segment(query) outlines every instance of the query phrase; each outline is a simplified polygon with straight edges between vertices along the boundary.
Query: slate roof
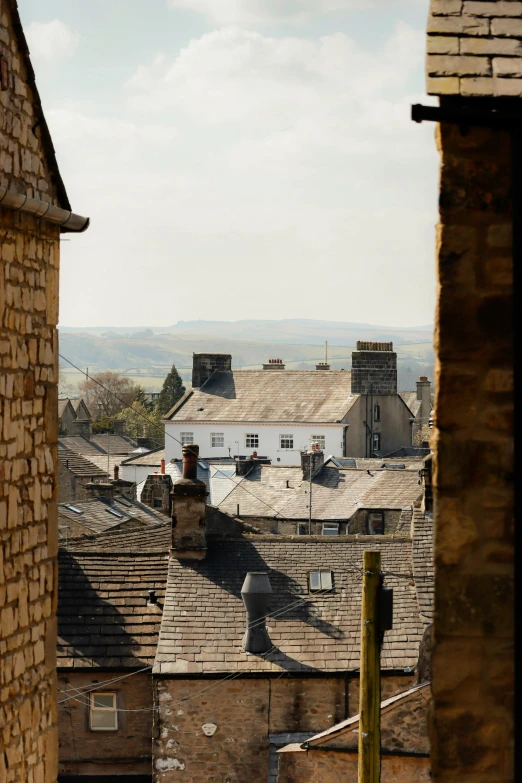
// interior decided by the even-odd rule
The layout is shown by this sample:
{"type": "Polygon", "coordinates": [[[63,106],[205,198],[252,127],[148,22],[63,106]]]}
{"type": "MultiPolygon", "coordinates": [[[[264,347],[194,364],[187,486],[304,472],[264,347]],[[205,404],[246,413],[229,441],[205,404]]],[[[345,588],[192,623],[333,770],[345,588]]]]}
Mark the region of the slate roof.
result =
{"type": "MultiPolygon", "coordinates": [[[[318,520],[334,520],[349,519],[359,508],[400,509],[411,505],[423,493],[419,483],[418,470],[366,470],[340,469],[328,466],[322,468],[312,482],[312,518],[318,520]]],[[[256,465],[218,505],[221,510],[230,514],[237,514],[238,503],[241,516],[279,517],[285,519],[308,519],[309,481],[303,481],[301,467],[256,465]]]]}
{"type": "Polygon", "coordinates": [[[407,406],[411,412],[414,417],[416,417],[419,415],[421,406],[421,401],[417,399],[416,391],[404,391],[399,393],[399,395],[407,406]]]}
{"type": "Polygon", "coordinates": [[[342,421],[359,396],[351,396],[351,372],[339,370],[325,372],[313,371],[299,371],[236,370],[227,372],[215,372],[201,388],[187,393],[167,415],[166,419],[182,423],[213,422],[290,422],[334,423],[342,421]]]}
{"type": "Polygon", "coordinates": [[[138,668],[153,663],[161,619],[161,607],[163,603],[168,560],[166,552],[149,553],[105,554],[67,550],[59,551],[58,564],[58,667],[83,669],[102,666],[116,668],[138,668]],[[157,590],[158,605],[147,606],[149,589],[157,590]]]}
{"type": "Polygon", "coordinates": [[[412,552],[413,573],[417,586],[418,601],[422,620],[426,625],[432,622],[434,604],[434,560],[433,552],[434,522],[432,517],[426,517],[419,507],[415,507],[413,514],[413,529],[412,552]]]}
{"type": "Polygon", "coordinates": [[[96,443],[82,436],[64,436],[59,438],[58,444],[75,452],[80,455],[89,457],[90,455],[96,456],[104,453],[103,449],[99,447],[96,443]]]}
{"type": "Polygon", "coordinates": [[[165,459],[165,448],[158,448],[143,454],[133,455],[131,451],[129,456],[122,460],[122,465],[130,465],[132,466],[136,465],[151,466],[153,467],[160,466],[162,459],[165,459]]]}
{"type": "Polygon", "coordinates": [[[104,470],[106,475],[107,473],[112,479],[114,475],[114,467],[121,467],[122,455],[102,454],[89,454],[89,460],[101,470],[104,470]]]}
{"type": "Polygon", "coordinates": [[[203,561],[180,561],[172,556],[169,562],[167,592],[154,671],[158,673],[249,672],[275,671],[314,672],[353,671],[359,668],[360,636],[360,608],[362,559],[365,548],[381,550],[383,570],[387,573],[386,584],[394,588],[394,629],[387,633],[382,655],[382,667],[387,671],[416,665],[423,628],[411,575],[411,542],[407,539],[377,539],[373,536],[345,536],[341,538],[252,536],[248,539],[211,543],[203,561]],[[240,592],[247,571],[267,571],[269,575],[273,592],[267,624],[275,649],[263,657],[245,654],[241,645],[246,623],[246,616],[240,592]],[[332,569],[334,589],[330,594],[319,595],[308,593],[308,572],[317,568],[332,569]]]}
{"type": "Polygon", "coordinates": [[[99,498],[95,498],[87,500],[59,504],[58,508],[59,524],[66,525],[66,520],[72,520],[94,532],[100,533],[115,527],[119,527],[124,523],[134,523],[138,526],[147,525],[156,525],[160,523],[169,521],[165,516],[147,506],[130,500],[117,498],[112,502],[99,498]],[[66,506],[72,506],[82,512],[80,515],[66,506]]]}
{"type": "Polygon", "coordinates": [[[338,467],[355,469],[376,470],[383,468],[385,465],[390,466],[404,466],[404,469],[414,470],[418,470],[422,468],[424,456],[424,452],[422,455],[401,456],[372,458],[342,458],[334,457],[325,459],[325,465],[338,463],[338,467]],[[346,464],[348,459],[354,460],[355,465],[350,464],[346,464]]]}
{"type": "Polygon", "coordinates": [[[58,459],[61,464],[77,476],[84,476],[94,478],[98,478],[107,479],[107,471],[103,469],[93,461],[69,449],[59,445],[58,448],[58,459]]]}
{"type": "Polygon", "coordinates": [[[168,552],[170,548],[172,539],[170,518],[165,521],[145,528],[123,531],[113,531],[97,534],[91,534],[87,536],[69,541],[67,549],[71,551],[93,552],[97,554],[106,553],[113,553],[168,552]]]}
{"type": "Polygon", "coordinates": [[[129,438],[116,434],[104,433],[92,436],[91,441],[99,447],[104,453],[108,453],[112,455],[127,455],[136,449],[137,444],[129,438]]]}
{"type": "MultiPolygon", "coordinates": [[[[61,418],[66,408],[70,402],[70,400],[68,399],[59,399],[58,402],[58,417],[61,418]]],[[[73,407],[73,411],[74,413],[74,409],[73,407]]]]}

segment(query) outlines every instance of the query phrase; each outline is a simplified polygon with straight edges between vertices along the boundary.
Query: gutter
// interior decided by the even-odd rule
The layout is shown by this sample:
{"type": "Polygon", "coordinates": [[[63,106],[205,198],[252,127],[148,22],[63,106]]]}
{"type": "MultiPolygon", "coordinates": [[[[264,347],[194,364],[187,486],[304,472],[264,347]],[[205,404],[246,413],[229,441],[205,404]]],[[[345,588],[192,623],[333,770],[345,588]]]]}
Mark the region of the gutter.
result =
{"type": "Polygon", "coordinates": [[[39,200],[6,188],[0,187],[0,206],[15,211],[21,212],[38,218],[43,219],[60,226],[63,232],[82,232],[86,230],[90,223],[90,219],[76,214],[69,210],[63,209],[50,203],[39,200]]]}

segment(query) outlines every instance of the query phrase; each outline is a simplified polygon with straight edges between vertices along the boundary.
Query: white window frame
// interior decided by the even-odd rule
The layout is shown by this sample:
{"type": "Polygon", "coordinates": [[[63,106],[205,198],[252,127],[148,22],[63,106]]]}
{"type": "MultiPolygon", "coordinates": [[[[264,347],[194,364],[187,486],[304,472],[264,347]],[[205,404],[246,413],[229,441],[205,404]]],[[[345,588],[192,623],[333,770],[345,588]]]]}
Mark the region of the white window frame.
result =
{"type": "Polygon", "coordinates": [[[374,406],[374,421],[376,422],[380,422],[381,418],[381,407],[379,403],[375,403],[374,406]]]}
{"type": "Polygon", "coordinates": [[[323,522],[322,527],[322,535],[339,535],[339,523],[323,522]]]}
{"type": "Polygon", "coordinates": [[[245,433],[245,448],[248,449],[252,448],[253,449],[259,449],[259,433],[245,433]]]}
{"type": "Polygon", "coordinates": [[[190,445],[194,443],[194,433],[192,432],[180,432],[180,440],[183,446],[185,443],[190,445]]]}
{"type": "Polygon", "coordinates": [[[375,454],[376,451],[380,452],[381,450],[381,433],[379,432],[374,432],[373,435],[373,449],[372,449],[375,454]]]}
{"type": "Polygon", "coordinates": [[[89,722],[91,731],[118,731],[118,717],[117,696],[117,692],[91,692],[90,697],[89,722]],[[109,712],[114,714],[114,727],[99,727],[93,726],[93,714],[98,713],[106,713],[109,712]],[[97,696],[112,696],[113,702],[113,707],[109,708],[95,706],[95,701],[97,696]]]}
{"type": "Polygon", "coordinates": [[[294,450],[294,438],[293,434],[279,434],[279,444],[280,450],[294,450]],[[283,441],[287,441],[292,444],[289,446],[283,446],[283,441]]]}
{"type": "Polygon", "coordinates": [[[326,446],[326,436],[324,435],[312,435],[310,439],[311,444],[317,443],[318,444],[320,449],[324,451],[326,446]]]}
{"type": "Polygon", "coordinates": [[[211,448],[225,448],[224,439],[224,432],[211,432],[210,435],[210,442],[211,448]],[[219,438],[222,442],[218,444],[213,442],[219,438]]]}
{"type": "Polygon", "coordinates": [[[333,590],[333,572],[329,569],[317,569],[309,572],[308,576],[309,588],[309,592],[314,592],[315,593],[333,590]],[[316,587],[312,587],[312,581],[316,581],[317,585],[316,587]]]}

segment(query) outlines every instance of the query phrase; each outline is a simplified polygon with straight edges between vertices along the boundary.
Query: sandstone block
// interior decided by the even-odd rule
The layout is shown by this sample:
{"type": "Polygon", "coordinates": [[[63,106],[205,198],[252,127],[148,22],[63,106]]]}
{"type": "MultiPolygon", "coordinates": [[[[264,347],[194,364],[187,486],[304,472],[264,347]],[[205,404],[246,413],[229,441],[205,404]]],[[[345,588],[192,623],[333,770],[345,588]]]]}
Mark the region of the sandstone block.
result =
{"type": "Polygon", "coordinates": [[[442,54],[457,55],[459,52],[459,38],[455,36],[429,36],[427,39],[427,54],[442,54]]]}
{"type": "Polygon", "coordinates": [[[518,37],[522,38],[522,19],[505,18],[503,19],[491,19],[491,34],[495,36],[518,37]]]}
{"type": "Polygon", "coordinates": [[[430,15],[427,28],[428,35],[437,34],[462,35],[488,36],[490,32],[490,24],[488,19],[467,15],[446,17],[430,15]]]}
{"type": "Polygon", "coordinates": [[[482,38],[477,38],[472,37],[460,39],[460,54],[483,55],[518,56],[522,56],[522,41],[498,37],[482,38]]]}
{"type": "Polygon", "coordinates": [[[517,2],[514,0],[498,0],[495,2],[488,2],[473,0],[467,0],[464,2],[463,13],[483,17],[522,17],[522,2],[517,2]]]}
{"type": "Polygon", "coordinates": [[[430,13],[434,15],[460,15],[462,10],[463,0],[431,0],[430,7],[430,13]]]}
{"type": "Polygon", "coordinates": [[[507,77],[512,76],[522,78],[522,58],[500,57],[495,57],[492,62],[493,66],[493,72],[495,76],[507,77]]]}
{"type": "Polygon", "coordinates": [[[452,55],[428,55],[427,60],[427,72],[429,77],[444,76],[456,76],[491,75],[491,64],[489,58],[476,56],[452,55]]]}
{"type": "Polygon", "coordinates": [[[426,82],[428,95],[458,95],[460,90],[459,89],[460,81],[458,77],[428,77],[426,82]]]}

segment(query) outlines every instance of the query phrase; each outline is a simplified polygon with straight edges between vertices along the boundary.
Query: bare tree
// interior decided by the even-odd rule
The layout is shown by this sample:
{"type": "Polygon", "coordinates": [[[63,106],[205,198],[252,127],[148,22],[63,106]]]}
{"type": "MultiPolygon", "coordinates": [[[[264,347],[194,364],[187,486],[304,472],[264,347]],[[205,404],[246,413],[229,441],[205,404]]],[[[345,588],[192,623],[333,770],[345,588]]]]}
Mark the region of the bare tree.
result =
{"type": "Polygon", "coordinates": [[[103,371],[84,380],[79,387],[80,392],[92,413],[94,418],[109,417],[115,416],[126,407],[131,405],[135,399],[140,387],[128,378],[112,371],[103,371]]]}

